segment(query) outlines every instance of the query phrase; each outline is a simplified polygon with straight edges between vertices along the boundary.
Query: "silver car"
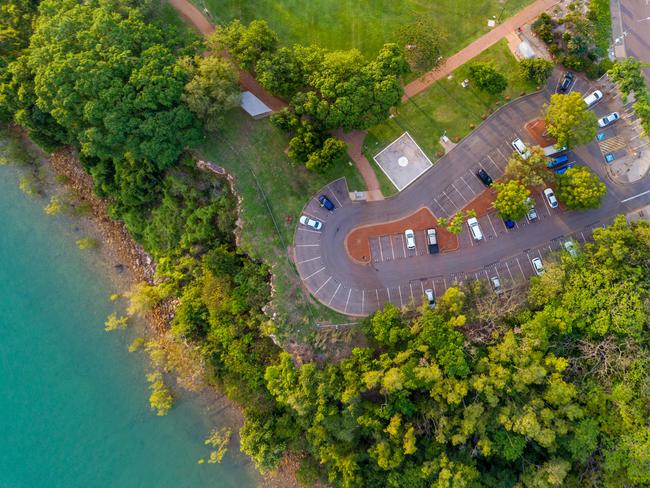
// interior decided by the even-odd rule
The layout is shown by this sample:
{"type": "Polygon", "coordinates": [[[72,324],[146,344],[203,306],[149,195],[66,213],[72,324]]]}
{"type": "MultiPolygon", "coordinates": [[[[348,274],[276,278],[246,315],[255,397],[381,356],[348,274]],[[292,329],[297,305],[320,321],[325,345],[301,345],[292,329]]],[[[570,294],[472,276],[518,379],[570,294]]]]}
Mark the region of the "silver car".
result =
{"type": "Polygon", "coordinates": [[[537,257],[531,260],[532,265],[535,272],[538,276],[542,275],[545,272],[542,262],[541,258],[537,257]]]}
{"type": "Polygon", "coordinates": [[[429,308],[433,309],[434,308],[436,303],[435,301],[435,297],[434,293],[432,289],[427,289],[425,290],[425,294],[429,307],[429,308]]]}
{"type": "Polygon", "coordinates": [[[619,120],[620,116],[618,112],[613,112],[599,119],[598,122],[599,127],[602,128],[606,127],[611,124],[619,120]]]}
{"type": "Polygon", "coordinates": [[[529,196],[526,200],[526,204],[528,208],[527,215],[528,222],[529,221],[533,221],[537,219],[538,217],[535,206],[534,207],[534,202],[529,196]]]}

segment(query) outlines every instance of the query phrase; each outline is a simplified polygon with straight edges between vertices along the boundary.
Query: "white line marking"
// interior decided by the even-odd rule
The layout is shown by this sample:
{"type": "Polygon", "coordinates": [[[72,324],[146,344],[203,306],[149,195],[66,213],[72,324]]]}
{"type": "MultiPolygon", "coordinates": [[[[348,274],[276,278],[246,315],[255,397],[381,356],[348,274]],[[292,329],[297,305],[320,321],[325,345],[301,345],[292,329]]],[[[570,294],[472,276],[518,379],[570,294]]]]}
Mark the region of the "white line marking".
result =
{"type": "Polygon", "coordinates": [[[502,156],[507,163],[508,159],[506,156],[505,157],[498,147],[497,146],[496,151],[498,151],[501,156],[502,156]]]}
{"type": "Polygon", "coordinates": [[[487,156],[489,160],[496,169],[497,169],[500,173],[501,169],[492,159],[489,155],[487,156]]]}
{"type": "Polygon", "coordinates": [[[344,311],[347,312],[348,305],[352,289],[350,288],[347,298],[345,307],[344,311]]]}
{"type": "Polygon", "coordinates": [[[332,190],[332,195],[339,205],[339,207],[343,207],[343,206],[339,200],[334,192],[332,190]]]}
{"type": "Polygon", "coordinates": [[[329,302],[328,303],[329,306],[332,302],[337,293],[341,286],[341,284],[340,282],[336,289],[329,302]]]}
{"type": "Polygon", "coordinates": [[[377,301],[377,305],[379,308],[381,304],[380,303],[378,291],[378,289],[376,289],[376,297],[377,301]]]}
{"type": "Polygon", "coordinates": [[[442,191],[442,193],[452,204],[457,211],[458,207],[450,198],[446,193],[447,192],[442,191]]]}
{"type": "Polygon", "coordinates": [[[403,236],[401,237],[401,241],[403,245],[404,257],[408,256],[407,255],[407,250],[405,240],[403,236]]]}
{"type": "MultiPolygon", "coordinates": [[[[432,286],[434,293],[435,296],[439,296],[438,293],[436,286],[435,280],[432,277],[432,286]]],[[[423,291],[423,297],[424,295],[424,289],[423,291]]]]}
{"type": "Polygon", "coordinates": [[[412,288],[412,284],[413,283],[409,282],[410,291],[411,295],[411,299],[414,303],[415,301],[414,296],[412,288]]]}
{"type": "Polygon", "coordinates": [[[650,190],[648,190],[633,196],[625,199],[620,202],[623,203],[624,203],[632,200],[650,193],[650,190]]]}
{"type": "Polygon", "coordinates": [[[320,259],[320,256],[306,260],[302,260],[304,261],[297,262],[297,264],[301,264],[305,263],[319,259],[320,259]]]}
{"type": "Polygon", "coordinates": [[[421,283],[422,297],[424,294],[424,285],[422,279],[420,282],[421,283]]]}
{"type": "Polygon", "coordinates": [[[518,258],[516,258],[517,263],[519,267],[521,273],[525,280],[526,277],[525,272],[524,274],[523,269],[518,258]]]}
{"type": "Polygon", "coordinates": [[[587,241],[587,239],[586,239],[584,234],[581,230],[580,233],[583,239],[583,243],[586,243],[587,241]]]}
{"type": "Polygon", "coordinates": [[[319,242],[318,244],[296,244],[296,247],[318,247],[320,246],[319,242]]]}
{"type": "Polygon", "coordinates": [[[361,309],[361,313],[363,313],[364,309],[365,295],[365,291],[366,290],[362,289],[362,300],[361,309]]]}
{"type": "Polygon", "coordinates": [[[475,196],[475,193],[471,187],[467,182],[462,175],[460,177],[469,189],[473,198],[474,194],[475,196]]]}
{"type": "Polygon", "coordinates": [[[491,220],[490,214],[487,214],[488,220],[493,231],[495,238],[497,235],[497,233],[493,224],[491,220]]]}
{"type": "Polygon", "coordinates": [[[447,287],[447,286],[445,278],[443,276],[443,283],[446,291],[447,287]]]}
{"type": "Polygon", "coordinates": [[[306,229],[302,227],[300,227],[297,229],[305,232],[309,232],[312,233],[321,234],[321,232],[319,231],[314,230],[306,229]]]}
{"type": "Polygon", "coordinates": [[[468,201],[462,193],[457,189],[453,183],[451,183],[451,185],[458,194],[460,195],[464,202],[466,202],[468,201]]]}
{"type": "Polygon", "coordinates": [[[323,266],[323,267],[313,273],[305,278],[304,277],[304,281],[308,280],[309,279],[325,269],[325,266],[323,266]]]}
{"type": "Polygon", "coordinates": [[[332,276],[330,276],[313,294],[315,295],[329,282],[332,278],[332,276]]]}
{"type": "Polygon", "coordinates": [[[390,291],[388,287],[386,288],[388,297],[388,301],[392,303],[390,293],[390,291]]]}
{"type": "Polygon", "coordinates": [[[393,243],[392,236],[389,236],[389,240],[391,245],[392,257],[393,260],[395,260],[394,247],[393,243]]]}
{"type": "Polygon", "coordinates": [[[381,237],[378,238],[378,242],[380,253],[380,262],[383,262],[384,258],[383,257],[383,252],[381,242],[381,237]]]}
{"type": "Polygon", "coordinates": [[[542,194],[541,197],[546,209],[549,216],[551,215],[550,207],[549,206],[547,202],[546,196],[542,194]]]}
{"type": "Polygon", "coordinates": [[[398,289],[400,300],[400,307],[403,307],[403,302],[401,290],[401,285],[398,285],[398,289]]]}
{"type": "Polygon", "coordinates": [[[550,252],[553,252],[553,250],[550,245],[548,247],[550,252]]]}
{"type": "Polygon", "coordinates": [[[514,279],[513,276],[511,272],[507,261],[505,261],[506,267],[510,276],[512,282],[513,281],[514,283],[514,279]]]}

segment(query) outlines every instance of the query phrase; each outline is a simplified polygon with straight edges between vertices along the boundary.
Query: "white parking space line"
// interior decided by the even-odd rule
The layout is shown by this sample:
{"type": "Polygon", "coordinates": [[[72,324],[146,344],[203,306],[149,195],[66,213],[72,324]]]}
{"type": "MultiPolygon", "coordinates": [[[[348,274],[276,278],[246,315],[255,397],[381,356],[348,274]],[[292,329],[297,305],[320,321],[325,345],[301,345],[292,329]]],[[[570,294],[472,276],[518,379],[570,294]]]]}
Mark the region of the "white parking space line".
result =
{"type": "Polygon", "coordinates": [[[381,242],[381,238],[378,238],[378,243],[380,254],[380,262],[383,262],[384,260],[382,247],[381,242]]]}
{"type": "Polygon", "coordinates": [[[401,236],[401,239],[404,253],[404,257],[407,257],[407,251],[406,244],[404,236],[401,236]]]}
{"type": "Polygon", "coordinates": [[[411,296],[411,300],[412,300],[414,304],[415,302],[415,300],[412,287],[412,283],[410,282],[409,281],[409,285],[411,296]]]}
{"type": "Polygon", "coordinates": [[[495,237],[497,236],[497,233],[493,224],[489,213],[487,214],[488,220],[489,222],[495,237]]]}
{"type": "Polygon", "coordinates": [[[546,209],[549,216],[551,215],[551,211],[546,198],[542,193],[541,198],[544,204],[546,209]]]}
{"type": "Polygon", "coordinates": [[[587,241],[587,239],[585,237],[583,232],[581,231],[580,230],[581,237],[582,235],[583,243],[586,243],[587,241]]]}
{"type": "Polygon", "coordinates": [[[337,293],[341,286],[341,284],[340,282],[336,289],[334,293],[328,303],[328,305],[331,305],[332,302],[337,293]]]}
{"type": "Polygon", "coordinates": [[[442,191],[442,193],[446,198],[446,199],[450,201],[454,208],[454,209],[458,210],[458,207],[444,191],[442,191]]]}
{"type": "Polygon", "coordinates": [[[302,264],[313,261],[319,259],[320,259],[321,256],[319,256],[309,259],[297,262],[297,264],[302,264]]]}
{"type": "Polygon", "coordinates": [[[621,201],[621,203],[625,203],[632,200],[650,193],[650,189],[646,191],[642,192],[631,197],[625,199],[621,201]]]}
{"type": "Polygon", "coordinates": [[[502,171],[500,167],[495,163],[489,155],[488,154],[488,159],[491,163],[497,170],[497,171],[501,172],[502,171]]]}
{"type": "Polygon", "coordinates": [[[365,294],[365,290],[362,289],[362,301],[361,308],[361,312],[362,314],[364,310],[365,294]]]}
{"type": "Polygon", "coordinates": [[[296,247],[319,247],[320,245],[320,243],[316,243],[318,244],[296,244],[296,247]]]}
{"type": "Polygon", "coordinates": [[[470,191],[471,195],[474,196],[475,194],[475,193],[471,187],[467,182],[462,175],[460,177],[461,179],[465,184],[470,191]]]}
{"type": "Polygon", "coordinates": [[[313,293],[314,297],[332,278],[332,276],[331,276],[313,293]]]}
{"type": "Polygon", "coordinates": [[[334,192],[332,192],[332,195],[336,201],[338,203],[339,207],[343,207],[343,206],[339,200],[334,192]]]}
{"type": "Polygon", "coordinates": [[[391,245],[392,256],[392,260],[395,260],[395,254],[394,250],[393,241],[391,236],[389,236],[389,240],[391,245]]]}
{"type": "Polygon", "coordinates": [[[497,147],[496,150],[504,159],[507,163],[508,159],[506,156],[505,157],[502,151],[497,147]]]}
{"type": "Polygon", "coordinates": [[[325,266],[323,266],[323,267],[313,273],[305,278],[304,277],[304,281],[308,280],[309,279],[324,270],[325,270],[325,266]]]}
{"type": "Polygon", "coordinates": [[[400,306],[403,307],[403,302],[401,289],[401,285],[398,285],[398,289],[400,300],[400,306]]]}
{"type": "Polygon", "coordinates": [[[511,281],[515,282],[514,281],[514,280],[513,276],[511,272],[507,261],[505,261],[506,267],[508,272],[510,276],[511,281]]]}
{"type": "Polygon", "coordinates": [[[526,279],[526,275],[525,274],[518,258],[516,258],[517,263],[521,273],[524,279],[526,279]]]}
{"type": "Polygon", "coordinates": [[[352,289],[350,287],[349,292],[346,300],[346,304],[344,310],[346,312],[347,312],[349,301],[352,289]]]}
{"type": "Polygon", "coordinates": [[[548,247],[550,252],[553,252],[553,250],[550,245],[548,247]]]}
{"type": "Polygon", "coordinates": [[[464,202],[467,202],[468,200],[455,186],[452,182],[451,185],[458,194],[460,195],[464,202]]]}
{"type": "Polygon", "coordinates": [[[312,233],[321,234],[321,232],[319,231],[308,229],[307,229],[303,227],[299,227],[298,230],[300,230],[304,232],[308,232],[312,233]]]}

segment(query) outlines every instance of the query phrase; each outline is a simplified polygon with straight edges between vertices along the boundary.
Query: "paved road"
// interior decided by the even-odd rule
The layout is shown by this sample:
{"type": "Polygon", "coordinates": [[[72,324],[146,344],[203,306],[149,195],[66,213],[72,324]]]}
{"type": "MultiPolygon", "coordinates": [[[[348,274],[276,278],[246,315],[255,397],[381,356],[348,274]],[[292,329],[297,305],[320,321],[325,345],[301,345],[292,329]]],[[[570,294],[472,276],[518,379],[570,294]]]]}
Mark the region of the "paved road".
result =
{"type": "MultiPolygon", "coordinates": [[[[432,288],[438,297],[456,281],[499,277],[504,287],[515,286],[533,274],[531,259],[538,256],[544,258],[570,238],[582,243],[589,239],[594,228],[608,224],[617,214],[630,212],[650,203],[649,178],[624,186],[609,180],[598,145],[594,142],[580,148],[570,156],[580,164],[587,164],[607,183],[608,193],[600,209],[581,212],[550,209],[541,195],[535,195],[536,207],[540,218],[533,222],[518,222],[517,228],[509,231],[494,213],[479,219],[486,239],[475,243],[465,230],[460,236],[460,250],[429,256],[425,251],[424,235],[416,235],[417,250],[407,251],[401,234],[380,237],[370,241],[372,256],[371,263],[363,265],[352,261],[345,250],[345,240],[350,231],[359,226],[401,219],[426,206],[437,216],[450,216],[483,190],[474,173],[481,166],[495,179],[501,176],[511,149],[509,143],[518,136],[531,145],[532,141],[524,129],[525,122],[537,117],[552,91],[547,87],[544,91],[517,100],[497,112],[419,179],[401,193],[383,201],[373,202],[353,202],[348,197],[345,180],[337,180],[326,187],[309,201],[303,212],[324,221],[324,227],[320,232],[298,225],[295,235],[295,262],[305,285],[313,296],[327,306],[346,314],[356,316],[368,315],[389,301],[398,306],[421,302],[424,288],[432,288]],[[322,193],[328,194],[338,208],[332,213],[319,207],[315,197],[322,193]]],[[[594,109],[598,116],[620,109],[620,100],[609,95],[603,85],[606,96],[594,109]]],[[[584,93],[596,87],[579,78],[573,89],[584,93]]],[[[556,71],[548,87],[554,87],[560,74],[556,71]]]]}
{"type": "MultiPolygon", "coordinates": [[[[613,32],[619,35],[622,30],[625,55],[633,57],[650,64],[650,1],[646,0],[618,0],[620,7],[619,13],[615,11],[617,2],[612,3],[614,11],[613,20],[613,32]],[[618,21],[618,25],[614,24],[618,21]]],[[[644,69],[648,85],[650,88],[650,69],[644,69]]]]}

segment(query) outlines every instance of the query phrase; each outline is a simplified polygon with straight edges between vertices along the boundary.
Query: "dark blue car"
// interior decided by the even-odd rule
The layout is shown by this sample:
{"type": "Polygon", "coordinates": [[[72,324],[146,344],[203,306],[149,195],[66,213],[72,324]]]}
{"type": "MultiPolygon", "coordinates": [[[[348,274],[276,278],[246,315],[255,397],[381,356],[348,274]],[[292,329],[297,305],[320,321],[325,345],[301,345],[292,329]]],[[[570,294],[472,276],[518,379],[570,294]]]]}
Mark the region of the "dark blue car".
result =
{"type": "Polygon", "coordinates": [[[504,225],[505,223],[506,228],[511,229],[515,227],[515,222],[509,219],[505,219],[507,220],[504,220],[504,225]]]}
{"type": "Polygon", "coordinates": [[[334,204],[324,195],[320,195],[319,198],[320,206],[325,208],[329,211],[333,211],[335,208],[334,204]]]}
{"type": "Polygon", "coordinates": [[[560,156],[555,158],[549,161],[550,162],[546,165],[548,169],[552,169],[562,165],[568,162],[568,156],[566,155],[562,155],[560,156]]]}
{"type": "Polygon", "coordinates": [[[571,162],[571,163],[565,166],[555,170],[556,175],[560,175],[564,173],[569,169],[575,166],[575,162],[571,162]]]}

